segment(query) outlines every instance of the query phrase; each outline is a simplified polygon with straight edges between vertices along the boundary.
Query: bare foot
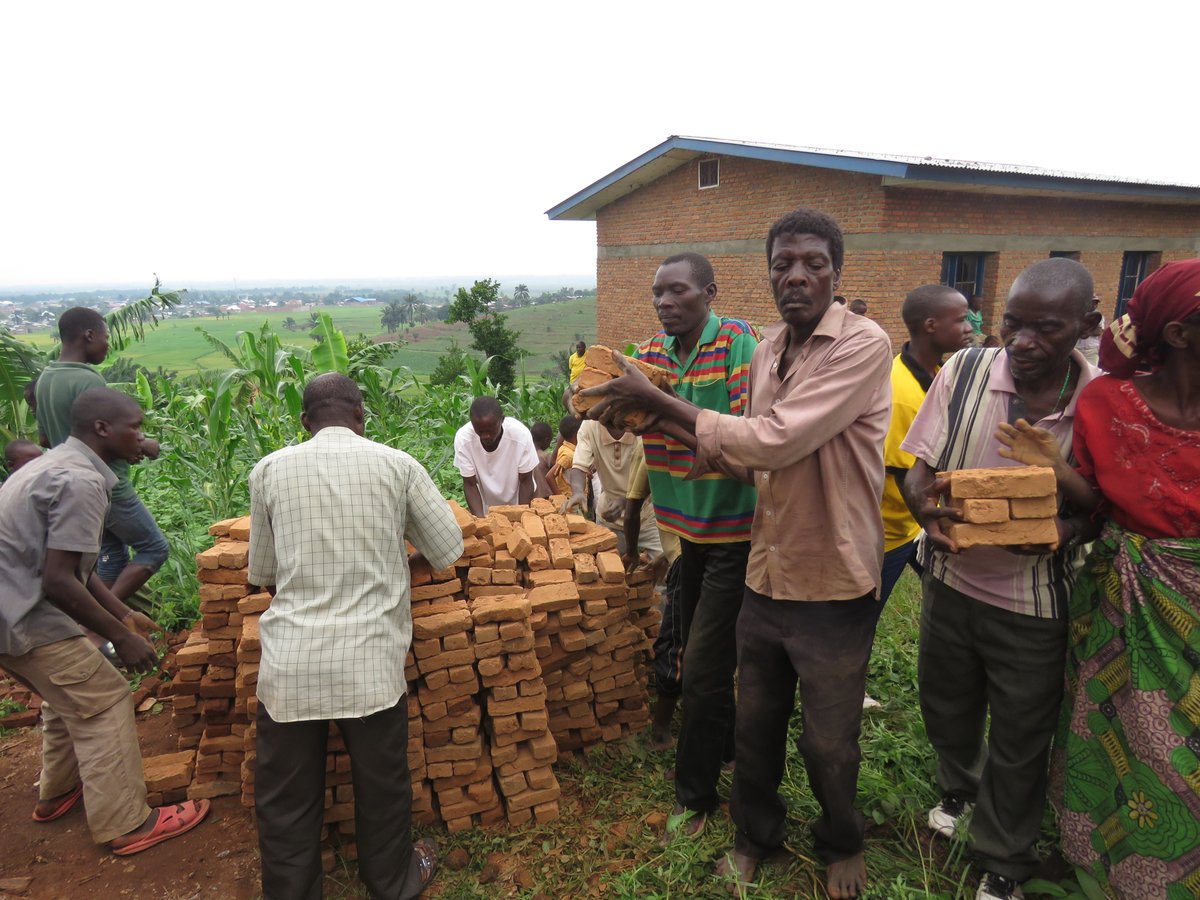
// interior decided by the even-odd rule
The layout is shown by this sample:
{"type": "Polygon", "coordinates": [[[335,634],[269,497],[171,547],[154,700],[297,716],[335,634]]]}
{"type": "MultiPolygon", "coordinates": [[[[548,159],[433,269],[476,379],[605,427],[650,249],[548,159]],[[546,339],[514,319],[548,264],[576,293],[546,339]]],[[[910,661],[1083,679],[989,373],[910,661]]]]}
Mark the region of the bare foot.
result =
{"type": "Polygon", "coordinates": [[[668,818],[663,837],[660,842],[661,846],[667,846],[675,838],[681,836],[688,838],[695,837],[703,832],[706,824],[707,813],[689,810],[676,802],[668,818]]]}
{"type": "Polygon", "coordinates": [[[35,808],[35,818],[44,820],[48,820],[60,809],[61,805],[71,797],[78,789],[78,785],[60,795],[47,799],[37,801],[35,808]]]}
{"type": "Polygon", "coordinates": [[[866,885],[867,877],[864,857],[861,852],[855,856],[830,863],[827,868],[827,889],[829,896],[835,900],[848,900],[857,896],[866,885]]]}
{"type": "Polygon", "coordinates": [[[137,828],[113,840],[111,843],[112,849],[117,849],[128,844],[152,831],[157,823],[159,816],[159,808],[152,808],[150,813],[146,820],[137,828]]]}
{"type": "Polygon", "coordinates": [[[743,896],[745,889],[750,886],[760,860],[735,850],[730,850],[724,854],[717,864],[716,869],[717,876],[728,881],[726,888],[730,894],[736,897],[743,896]]]}

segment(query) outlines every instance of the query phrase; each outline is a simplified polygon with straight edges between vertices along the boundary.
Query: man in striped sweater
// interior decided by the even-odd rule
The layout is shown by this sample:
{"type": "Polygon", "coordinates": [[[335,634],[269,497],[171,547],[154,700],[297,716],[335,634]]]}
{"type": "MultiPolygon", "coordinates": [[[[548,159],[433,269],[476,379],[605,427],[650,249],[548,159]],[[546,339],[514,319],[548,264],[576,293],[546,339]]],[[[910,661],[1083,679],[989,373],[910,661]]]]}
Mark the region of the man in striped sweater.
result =
{"type": "MultiPolygon", "coordinates": [[[[667,822],[667,839],[678,833],[696,835],[703,829],[708,814],[718,809],[717,783],[722,763],[732,757],[734,717],[735,627],[742,600],[756,494],[753,487],[716,472],[685,482],[694,460],[694,451],[670,434],[651,432],[643,437],[650,488],[659,527],[680,537],[681,557],[678,619],[683,643],[682,718],[676,753],[675,782],[676,802],[667,822]]],[[[684,253],[666,258],[656,272],[652,288],[653,304],[663,329],[639,347],[636,357],[673,373],[675,392],[701,408],[740,416],[747,404],[749,363],[759,337],[745,321],[717,316],[710,309],[718,291],[710,261],[698,253],[684,253]]]]}

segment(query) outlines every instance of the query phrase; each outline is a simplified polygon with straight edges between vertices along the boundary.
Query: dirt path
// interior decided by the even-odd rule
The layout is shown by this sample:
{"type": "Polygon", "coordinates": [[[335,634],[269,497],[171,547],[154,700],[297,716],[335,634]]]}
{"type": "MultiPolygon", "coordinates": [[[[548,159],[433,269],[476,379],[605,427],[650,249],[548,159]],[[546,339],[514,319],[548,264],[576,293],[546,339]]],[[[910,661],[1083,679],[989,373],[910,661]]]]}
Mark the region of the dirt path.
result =
{"type": "MultiPolygon", "coordinates": [[[[37,824],[29,817],[37,797],[35,785],[40,771],[40,729],[24,728],[0,739],[0,870],[0,887],[9,879],[33,879],[22,893],[0,891],[0,897],[39,898],[124,898],[178,900],[207,897],[246,900],[260,895],[257,839],[252,817],[235,796],[216,799],[208,820],[188,834],[133,857],[120,859],[92,842],[81,804],[55,823],[37,824]]],[[[168,713],[140,716],[138,726],[143,756],[172,752],[178,748],[168,713]]]]}

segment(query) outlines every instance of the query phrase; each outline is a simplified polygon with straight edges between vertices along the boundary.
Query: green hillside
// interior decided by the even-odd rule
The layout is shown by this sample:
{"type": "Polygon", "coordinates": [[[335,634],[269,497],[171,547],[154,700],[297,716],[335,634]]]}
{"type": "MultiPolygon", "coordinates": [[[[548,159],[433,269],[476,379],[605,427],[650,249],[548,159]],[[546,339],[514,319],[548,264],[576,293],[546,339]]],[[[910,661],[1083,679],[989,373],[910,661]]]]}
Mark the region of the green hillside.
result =
{"type": "MultiPolygon", "coordinates": [[[[228,367],[228,360],[205,340],[197,328],[230,345],[240,331],[259,329],[265,321],[286,343],[309,349],[313,344],[306,331],[285,329],[284,322],[290,317],[301,323],[308,321],[308,310],[236,313],[226,318],[203,317],[167,320],[148,333],[144,342],[130,346],[123,354],[152,370],[163,369],[187,375],[205,369],[228,367]]],[[[506,311],[510,326],[521,333],[521,347],[531,355],[524,361],[525,372],[533,378],[552,366],[552,353],[572,347],[577,335],[592,343],[595,337],[596,321],[595,295],[582,298],[506,311]]],[[[432,372],[439,357],[455,339],[462,348],[469,348],[471,339],[465,325],[432,322],[402,329],[399,337],[404,341],[392,358],[393,364],[411,367],[418,375],[432,372]]],[[[351,339],[362,333],[373,338],[383,335],[380,323],[381,306],[319,307],[332,315],[335,324],[351,339]]],[[[53,342],[47,331],[21,337],[39,346],[50,346],[53,342]]]]}

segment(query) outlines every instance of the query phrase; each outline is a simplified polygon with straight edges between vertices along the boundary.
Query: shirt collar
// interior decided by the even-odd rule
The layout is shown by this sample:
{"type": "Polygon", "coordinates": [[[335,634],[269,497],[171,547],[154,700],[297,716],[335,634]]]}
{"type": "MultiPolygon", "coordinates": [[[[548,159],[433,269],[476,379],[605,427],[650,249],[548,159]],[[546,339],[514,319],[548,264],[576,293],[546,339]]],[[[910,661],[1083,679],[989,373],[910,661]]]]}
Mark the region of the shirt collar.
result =
{"type": "Polygon", "coordinates": [[[910,342],[904,342],[899,355],[901,361],[922,389],[927,393],[931,386],[933,377],[941,367],[937,366],[931,375],[910,353],[910,342]]]}
{"type": "MultiPolygon", "coordinates": [[[[846,325],[846,316],[851,315],[842,304],[831,301],[830,305],[821,318],[808,341],[819,336],[823,337],[836,338],[842,334],[846,325]]],[[[781,354],[785,348],[788,337],[788,327],[786,322],[781,320],[763,329],[763,338],[771,343],[776,355],[781,354]]]]}
{"type": "Polygon", "coordinates": [[[69,436],[63,444],[86,459],[105,480],[107,488],[110,492],[120,480],[109,465],[84,442],[73,436],[69,436]]]}
{"type": "Polygon", "coordinates": [[[357,437],[356,433],[350,428],[343,426],[324,426],[314,435],[310,439],[310,441],[336,442],[357,437]]]}
{"type": "Polygon", "coordinates": [[[606,427],[598,423],[598,431],[601,443],[610,445],[619,443],[624,444],[632,443],[637,438],[630,432],[623,432],[619,438],[613,438],[606,427]]]}
{"type": "MultiPolygon", "coordinates": [[[[1078,396],[1086,385],[1100,373],[1077,349],[1072,349],[1070,356],[1078,364],[1079,374],[1075,388],[1070,399],[1062,413],[1062,417],[1073,417],[1078,396]]],[[[1012,376],[1006,351],[1002,347],[999,351],[1000,364],[991,366],[988,385],[990,390],[1013,394],[1018,393],[1012,376]]]]}
{"type": "MultiPolygon", "coordinates": [[[[697,343],[696,349],[715,340],[720,329],[720,318],[710,310],[709,314],[697,343]]],[[[676,355],[677,336],[671,335],[665,335],[662,341],[663,348],[669,351],[672,355],[676,355]]]]}

